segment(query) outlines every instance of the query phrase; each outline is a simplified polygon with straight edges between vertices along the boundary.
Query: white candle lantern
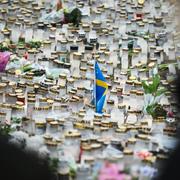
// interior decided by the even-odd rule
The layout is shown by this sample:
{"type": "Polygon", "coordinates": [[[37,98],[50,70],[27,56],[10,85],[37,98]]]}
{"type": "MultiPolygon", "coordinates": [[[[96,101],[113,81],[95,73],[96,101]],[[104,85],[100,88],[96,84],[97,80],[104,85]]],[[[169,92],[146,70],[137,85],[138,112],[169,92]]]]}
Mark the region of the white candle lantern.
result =
{"type": "Polygon", "coordinates": [[[43,49],[43,53],[46,58],[50,58],[51,56],[51,41],[47,41],[49,40],[45,41],[44,40],[43,49]]]}
{"type": "Polygon", "coordinates": [[[67,51],[67,41],[65,40],[58,40],[57,45],[57,51],[67,51]]]}
{"type": "Polygon", "coordinates": [[[150,21],[149,24],[149,31],[152,35],[155,31],[154,24],[154,21],[150,21]]]}
{"type": "Polygon", "coordinates": [[[80,72],[82,79],[85,79],[86,77],[87,68],[85,67],[80,67],[80,72]]]}
{"type": "Polygon", "coordinates": [[[120,104],[118,105],[119,111],[119,113],[118,118],[119,116],[118,122],[118,126],[123,125],[124,124],[125,116],[125,110],[126,106],[122,104],[120,104]]]}
{"type": "Polygon", "coordinates": [[[62,97],[66,95],[66,86],[64,84],[60,84],[59,87],[60,87],[59,92],[59,96],[62,97]]]}
{"type": "Polygon", "coordinates": [[[137,26],[136,21],[137,20],[133,19],[131,21],[131,29],[132,31],[136,31],[137,30],[137,26]]]}
{"type": "Polygon", "coordinates": [[[150,58],[154,58],[154,53],[156,49],[156,46],[150,46],[150,58]]]}
{"type": "Polygon", "coordinates": [[[80,74],[80,65],[81,55],[82,57],[81,53],[73,53],[73,59],[71,59],[71,71],[72,75],[79,76],[80,74]]]}
{"type": "Polygon", "coordinates": [[[128,37],[123,37],[122,40],[122,48],[127,48],[128,44],[128,37]]]}
{"type": "Polygon", "coordinates": [[[25,42],[30,42],[32,40],[33,36],[33,30],[32,26],[28,25],[30,26],[26,26],[25,37],[25,42]]]}
{"type": "Polygon", "coordinates": [[[26,52],[25,47],[21,46],[23,47],[19,46],[18,48],[18,52],[19,56],[24,56],[25,52],[26,52]]]}
{"type": "Polygon", "coordinates": [[[67,92],[71,91],[74,86],[74,79],[72,78],[68,78],[67,81],[67,92]]]}
{"type": "Polygon", "coordinates": [[[11,38],[14,43],[18,43],[19,38],[21,31],[21,24],[17,22],[16,22],[13,29],[12,30],[11,34],[11,38]]]}
{"type": "Polygon", "coordinates": [[[79,40],[76,40],[78,47],[79,47],[78,50],[79,53],[83,53],[84,51],[84,44],[82,39],[77,39],[79,40]]]}
{"type": "Polygon", "coordinates": [[[114,75],[113,74],[113,68],[114,70],[113,66],[113,62],[111,61],[109,61],[105,64],[107,64],[107,74],[110,76],[114,75]]]}
{"type": "Polygon", "coordinates": [[[121,69],[128,69],[129,65],[128,58],[128,48],[123,48],[122,51],[121,64],[121,69]]]}
{"type": "Polygon", "coordinates": [[[66,81],[67,77],[66,74],[60,74],[59,77],[58,81],[58,85],[60,85],[60,84],[65,86],[66,84],[67,79],[66,81]]]}
{"type": "Polygon", "coordinates": [[[132,26],[132,23],[131,22],[127,22],[126,25],[126,32],[128,33],[132,31],[132,27],[131,29],[132,26]]]}
{"type": "Polygon", "coordinates": [[[141,49],[133,49],[132,61],[132,65],[133,67],[137,64],[139,63],[140,59],[140,53],[141,49]]]}
{"type": "Polygon", "coordinates": [[[176,60],[175,49],[175,47],[169,47],[168,50],[168,54],[169,60],[176,60]]]}
{"type": "Polygon", "coordinates": [[[35,58],[35,54],[34,50],[28,50],[28,56],[29,56],[28,60],[31,60],[29,61],[34,62],[35,58]]]}
{"type": "Polygon", "coordinates": [[[130,103],[129,101],[131,109],[132,110],[136,110],[137,106],[137,101],[136,94],[136,90],[130,90],[130,103]]]}

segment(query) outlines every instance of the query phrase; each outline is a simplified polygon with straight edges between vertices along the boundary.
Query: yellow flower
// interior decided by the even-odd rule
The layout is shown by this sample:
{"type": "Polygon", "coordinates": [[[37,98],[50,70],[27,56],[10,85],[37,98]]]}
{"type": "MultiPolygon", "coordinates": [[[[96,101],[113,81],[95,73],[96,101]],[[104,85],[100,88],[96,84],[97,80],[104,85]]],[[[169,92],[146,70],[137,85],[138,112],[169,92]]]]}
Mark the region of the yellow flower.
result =
{"type": "Polygon", "coordinates": [[[16,75],[20,75],[21,74],[21,70],[19,69],[18,68],[15,72],[16,75]]]}

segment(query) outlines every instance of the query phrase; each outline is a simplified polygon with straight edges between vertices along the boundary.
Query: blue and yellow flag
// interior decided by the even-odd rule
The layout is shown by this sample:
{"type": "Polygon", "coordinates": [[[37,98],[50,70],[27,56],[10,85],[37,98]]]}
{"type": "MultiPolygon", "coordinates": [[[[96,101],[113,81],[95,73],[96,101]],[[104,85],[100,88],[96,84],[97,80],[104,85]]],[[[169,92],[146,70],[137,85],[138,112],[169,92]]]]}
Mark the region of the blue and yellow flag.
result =
{"type": "Polygon", "coordinates": [[[94,92],[95,98],[96,112],[98,113],[102,113],[103,108],[106,97],[107,92],[108,88],[108,85],[105,78],[104,77],[101,71],[97,62],[95,62],[95,82],[96,80],[95,85],[95,94],[94,92]]]}

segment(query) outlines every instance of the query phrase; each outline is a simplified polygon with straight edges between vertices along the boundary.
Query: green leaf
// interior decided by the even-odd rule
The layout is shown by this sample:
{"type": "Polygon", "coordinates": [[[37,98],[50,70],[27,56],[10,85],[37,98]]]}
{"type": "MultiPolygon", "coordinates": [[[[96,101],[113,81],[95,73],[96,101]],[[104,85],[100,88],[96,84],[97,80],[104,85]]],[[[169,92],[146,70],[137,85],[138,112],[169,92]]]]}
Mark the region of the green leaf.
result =
{"type": "Polygon", "coordinates": [[[155,94],[156,97],[161,95],[167,91],[168,90],[164,88],[160,88],[162,89],[157,90],[155,94]]]}
{"type": "Polygon", "coordinates": [[[155,75],[152,79],[152,83],[149,83],[148,85],[147,81],[142,81],[142,85],[144,90],[146,94],[155,94],[156,93],[158,88],[160,84],[160,76],[159,75],[155,75]]]}
{"type": "Polygon", "coordinates": [[[157,90],[159,86],[160,82],[160,77],[157,73],[153,78],[152,91],[152,93],[155,93],[157,90]]]}
{"type": "Polygon", "coordinates": [[[146,109],[147,113],[153,117],[154,117],[155,110],[158,105],[157,103],[155,104],[148,105],[146,109]]]}
{"type": "Polygon", "coordinates": [[[142,85],[145,93],[146,94],[150,93],[149,86],[147,83],[147,81],[142,81],[142,85]]]}

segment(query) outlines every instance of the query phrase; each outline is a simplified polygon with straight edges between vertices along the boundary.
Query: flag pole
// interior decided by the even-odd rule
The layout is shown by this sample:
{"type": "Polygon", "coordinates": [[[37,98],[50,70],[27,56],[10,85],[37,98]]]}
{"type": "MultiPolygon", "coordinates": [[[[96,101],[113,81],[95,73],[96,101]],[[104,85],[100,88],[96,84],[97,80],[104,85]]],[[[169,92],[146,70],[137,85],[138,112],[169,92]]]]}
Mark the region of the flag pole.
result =
{"type": "Polygon", "coordinates": [[[94,100],[95,108],[95,112],[97,112],[96,105],[96,69],[95,68],[96,60],[94,58],[94,100]]]}

